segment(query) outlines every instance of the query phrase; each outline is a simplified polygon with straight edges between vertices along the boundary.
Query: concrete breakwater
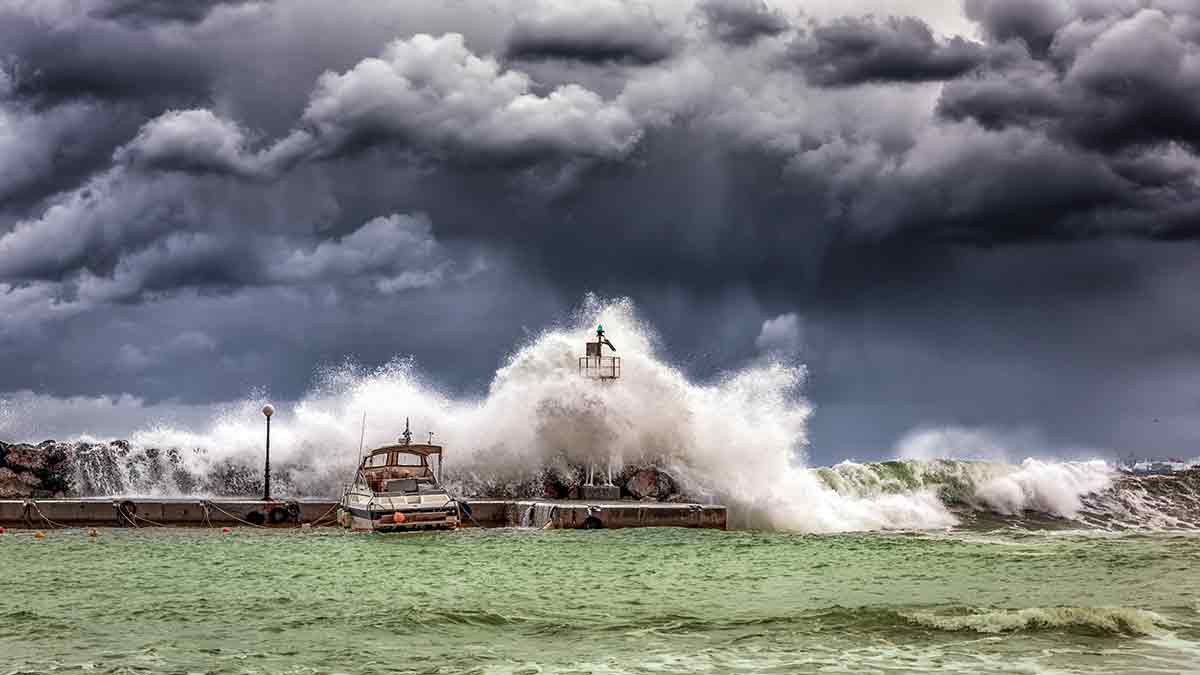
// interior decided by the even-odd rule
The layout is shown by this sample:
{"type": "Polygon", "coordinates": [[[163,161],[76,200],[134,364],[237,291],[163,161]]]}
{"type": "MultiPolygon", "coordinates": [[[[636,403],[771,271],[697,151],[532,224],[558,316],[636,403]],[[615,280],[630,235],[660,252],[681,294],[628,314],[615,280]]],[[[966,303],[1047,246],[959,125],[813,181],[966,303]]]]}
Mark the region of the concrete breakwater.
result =
{"type": "MultiPolygon", "coordinates": [[[[91,498],[87,499],[28,499],[0,500],[0,525],[13,528],[42,529],[60,527],[211,527],[237,526],[276,527],[326,526],[334,524],[335,501],[310,499],[281,501],[181,498],[144,498],[130,499],[91,498]]],[[[613,529],[643,527],[677,527],[725,529],[727,525],[727,510],[724,506],[659,502],[473,499],[464,501],[472,516],[464,519],[464,526],[575,529],[613,529]]]]}
{"type": "MultiPolygon", "coordinates": [[[[51,440],[36,444],[0,442],[0,499],[101,498],[107,495],[179,495],[202,494],[225,500],[247,500],[264,493],[261,458],[229,458],[208,462],[187,461],[207,454],[201,449],[136,447],[125,441],[97,442],[59,442],[51,440]]],[[[513,500],[584,500],[620,499],[682,503],[709,500],[699,495],[687,493],[665,468],[640,464],[617,467],[590,477],[587,466],[535,471],[521,479],[467,472],[452,477],[456,494],[513,500]],[[603,494],[588,486],[593,480],[609,484],[603,494]]],[[[335,471],[283,460],[272,461],[271,482],[277,492],[326,499],[339,493],[343,482],[352,474],[353,466],[335,471]]]]}

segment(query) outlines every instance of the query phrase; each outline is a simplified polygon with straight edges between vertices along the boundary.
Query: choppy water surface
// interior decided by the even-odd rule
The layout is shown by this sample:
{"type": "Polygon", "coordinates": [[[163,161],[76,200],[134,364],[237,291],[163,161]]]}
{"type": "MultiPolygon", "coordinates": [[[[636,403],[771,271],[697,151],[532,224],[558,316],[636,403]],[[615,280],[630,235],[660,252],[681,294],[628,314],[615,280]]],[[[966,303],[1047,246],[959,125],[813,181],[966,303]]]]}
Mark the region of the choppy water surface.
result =
{"type": "Polygon", "coordinates": [[[104,530],[92,541],[80,530],[49,532],[43,541],[25,533],[0,536],[6,589],[0,596],[0,672],[205,673],[693,673],[891,672],[1200,672],[1200,535],[1144,532],[1033,531],[811,535],[666,529],[593,532],[500,530],[414,535],[356,535],[333,530],[237,531],[181,530],[104,530]]]}

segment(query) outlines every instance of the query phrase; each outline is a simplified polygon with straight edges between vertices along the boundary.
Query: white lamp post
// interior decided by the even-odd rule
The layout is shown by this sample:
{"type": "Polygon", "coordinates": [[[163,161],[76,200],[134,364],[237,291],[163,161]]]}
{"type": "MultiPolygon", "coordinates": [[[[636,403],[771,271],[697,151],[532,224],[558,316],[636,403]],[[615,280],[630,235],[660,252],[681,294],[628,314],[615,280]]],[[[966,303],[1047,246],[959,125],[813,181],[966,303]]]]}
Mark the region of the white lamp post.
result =
{"type": "Polygon", "coordinates": [[[274,413],[273,405],[267,404],[262,408],[262,412],[266,418],[266,448],[265,459],[264,482],[264,494],[263,501],[271,501],[270,490],[270,426],[271,418],[274,413]]]}

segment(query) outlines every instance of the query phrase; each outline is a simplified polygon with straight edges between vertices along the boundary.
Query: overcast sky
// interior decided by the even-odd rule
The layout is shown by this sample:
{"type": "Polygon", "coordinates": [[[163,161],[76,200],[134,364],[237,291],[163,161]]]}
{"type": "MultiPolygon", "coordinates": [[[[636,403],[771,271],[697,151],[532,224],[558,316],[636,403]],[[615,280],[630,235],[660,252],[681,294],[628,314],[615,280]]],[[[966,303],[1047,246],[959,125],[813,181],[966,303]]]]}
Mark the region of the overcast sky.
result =
{"type": "Polygon", "coordinates": [[[818,461],[883,456],[912,429],[951,426],[1024,434],[1051,448],[1196,456],[1200,433],[1200,4],[1190,0],[776,0],[276,0],[20,0],[0,4],[0,396],[73,411],[63,433],[94,431],[98,397],[120,397],[141,413],[102,427],[108,433],[158,414],[181,415],[264,388],[280,401],[302,396],[318,366],[350,358],[370,366],[404,354],[449,391],[478,395],[515,344],[578,307],[586,293],[631,297],[660,334],[669,359],[697,379],[710,378],[773,352],[808,363],[812,454],[818,461]]]}

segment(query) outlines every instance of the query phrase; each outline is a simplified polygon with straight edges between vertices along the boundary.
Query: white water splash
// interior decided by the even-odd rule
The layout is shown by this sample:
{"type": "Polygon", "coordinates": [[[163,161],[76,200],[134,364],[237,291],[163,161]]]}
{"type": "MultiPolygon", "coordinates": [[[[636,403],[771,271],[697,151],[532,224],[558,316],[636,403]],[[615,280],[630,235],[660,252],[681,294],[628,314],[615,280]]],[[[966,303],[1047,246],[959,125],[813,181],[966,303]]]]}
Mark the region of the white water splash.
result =
{"type": "Polygon", "coordinates": [[[1107,463],[1098,460],[1085,462],[1049,462],[1027,458],[1016,471],[992,478],[980,485],[976,493],[980,500],[996,512],[1012,515],[1028,510],[1071,518],[1077,517],[1084,506],[1081,497],[1106,490],[1112,483],[1113,470],[1107,463]]]}
{"type": "MultiPolygon", "coordinates": [[[[603,467],[652,462],[669,469],[688,494],[730,504],[732,525],[818,532],[857,530],[946,528],[959,522],[939,498],[937,481],[918,480],[904,489],[875,489],[863,481],[832,485],[820,473],[805,468],[806,424],[812,410],[800,391],[805,373],[802,365],[763,359],[709,383],[692,382],[658,355],[655,333],[637,317],[630,300],[603,302],[590,297],[568,324],[550,328],[517,349],[495,375],[484,397],[462,400],[443,394],[423,378],[411,360],[399,360],[371,372],[350,365],[324,370],[313,390],[294,404],[277,403],[272,425],[272,465],[289,468],[288,488],[298,495],[336,495],[357,462],[362,415],[366,413],[365,446],[393,443],[409,417],[417,440],[430,430],[446,448],[446,476],[451,486],[517,484],[535,479],[547,470],[563,472],[589,464],[603,467]],[[621,380],[605,383],[583,378],[576,365],[597,322],[604,324],[623,361],[621,380]]],[[[204,425],[159,424],[142,428],[129,438],[134,448],[174,449],[187,472],[200,477],[239,467],[249,475],[260,468],[266,426],[259,410],[266,397],[256,396],[222,408],[204,425]]],[[[1006,513],[1030,507],[1069,517],[1078,510],[1078,496],[1102,485],[1092,470],[1030,461],[1021,467],[970,478],[984,504],[1006,513]]],[[[156,491],[169,494],[197,490],[194,484],[173,483],[168,471],[156,491]]],[[[397,332],[397,351],[403,351],[403,332],[397,332]]],[[[849,477],[851,464],[838,467],[849,477]]]]}
{"type": "Polygon", "coordinates": [[[1021,630],[1052,630],[1066,628],[1075,628],[1115,635],[1162,635],[1164,628],[1175,624],[1152,611],[1121,607],[1035,607],[1022,609],[1004,609],[982,610],[960,615],[942,615],[932,612],[921,611],[902,614],[906,619],[915,624],[946,631],[971,631],[985,634],[1011,632],[1021,630]]]}

